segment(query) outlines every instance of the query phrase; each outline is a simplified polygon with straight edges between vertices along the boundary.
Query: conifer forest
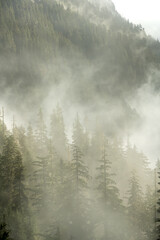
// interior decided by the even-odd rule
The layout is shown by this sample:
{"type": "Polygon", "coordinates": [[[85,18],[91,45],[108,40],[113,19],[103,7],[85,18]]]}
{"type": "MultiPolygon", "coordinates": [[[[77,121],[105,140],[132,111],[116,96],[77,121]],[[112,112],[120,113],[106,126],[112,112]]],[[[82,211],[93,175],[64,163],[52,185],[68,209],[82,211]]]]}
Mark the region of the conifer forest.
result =
{"type": "Polygon", "coordinates": [[[160,115],[159,111],[160,101],[160,42],[146,33],[142,25],[136,25],[125,19],[118,13],[114,4],[111,0],[102,1],[94,0],[0,0],[0,240],[160,240],[160,159],[160,115]]]}

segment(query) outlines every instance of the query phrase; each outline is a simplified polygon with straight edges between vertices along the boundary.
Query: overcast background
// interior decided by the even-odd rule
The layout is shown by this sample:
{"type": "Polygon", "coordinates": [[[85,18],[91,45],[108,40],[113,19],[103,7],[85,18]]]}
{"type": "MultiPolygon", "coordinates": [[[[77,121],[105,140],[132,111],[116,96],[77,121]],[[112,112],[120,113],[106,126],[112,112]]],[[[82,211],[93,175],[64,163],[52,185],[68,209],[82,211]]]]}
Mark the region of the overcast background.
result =
{"type": "Polygon", "coordinates": [[[148,34],[154,36],[157,40],[157,37],[160,41],[160,1],[158,0],[146,0],[148,1],[142,0],[113,0],[114,3],[117,11],[124,17],[132,22],[137,24],[141,24],[145,29],[148,34]]]}

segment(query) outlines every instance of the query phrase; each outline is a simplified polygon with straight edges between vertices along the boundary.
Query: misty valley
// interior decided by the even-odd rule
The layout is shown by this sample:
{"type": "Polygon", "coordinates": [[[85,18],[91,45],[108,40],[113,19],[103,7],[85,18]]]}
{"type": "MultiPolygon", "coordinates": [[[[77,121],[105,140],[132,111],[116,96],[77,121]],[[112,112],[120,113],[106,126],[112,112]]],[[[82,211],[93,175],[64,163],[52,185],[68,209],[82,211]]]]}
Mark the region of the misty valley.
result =
{"type": "Polygon", "coordinates": [[[102,1],[87,0],[0,0],[0,240],[156,240],[160,238],[160,170],[159,149],[160,115],[159,111],[160,101],[160,42],[146,33],[143,26],[134,24],[124,18],[118,13],[114,4],[111,0],[102,1]]]}

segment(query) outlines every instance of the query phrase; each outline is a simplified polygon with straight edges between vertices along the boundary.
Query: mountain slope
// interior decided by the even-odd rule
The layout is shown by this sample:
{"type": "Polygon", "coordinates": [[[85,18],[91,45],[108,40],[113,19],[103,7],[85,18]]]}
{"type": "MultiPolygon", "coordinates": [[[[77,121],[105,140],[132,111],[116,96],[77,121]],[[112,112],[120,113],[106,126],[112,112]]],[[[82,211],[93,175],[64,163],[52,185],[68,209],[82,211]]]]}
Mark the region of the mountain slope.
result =
{"type": "MultiPolygon", "coordinates": [[[[159,71],[160,55],[160,43],[148,37],[141,26],[133,25],[122,18],[116,11],[113,4],[104,7],[95,5],[91,2],[87,1],[70,0],[66,1],[43,0],[39,1],[21,0],[0,0],[0,47],[1,59],[0,75],[1,101],[5,102],[10,108],[19,109],[18,112],[24,111],[24,107],[31,110],[37,109],[40,105],[44,105],[50,101],[60,101],[64,107],[72,105],[76,108],[84,108],[84,111],[99,114],[106,108],[111,111],[113,105],[117,105],[120,110],[114,109],[120,117],[119,121],[123,121],[127,118],[128,123],[138,116],[135,113],[126,102],[128,98],[135,94],[135,91],[148,81],[148,75],[153,68],[159,71]]],[[[52,109],[53,102],[50,106],[52,109]]]]}

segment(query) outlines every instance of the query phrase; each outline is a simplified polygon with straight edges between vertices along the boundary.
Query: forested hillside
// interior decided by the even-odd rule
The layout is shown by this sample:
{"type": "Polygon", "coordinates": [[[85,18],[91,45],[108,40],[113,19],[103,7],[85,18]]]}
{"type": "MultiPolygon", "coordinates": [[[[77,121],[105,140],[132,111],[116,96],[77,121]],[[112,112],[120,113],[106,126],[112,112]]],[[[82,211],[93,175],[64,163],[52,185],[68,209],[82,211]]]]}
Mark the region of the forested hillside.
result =
{"type": "Polygon", "coordinates": [[[7,0],[5,1],[0,1],[0,48],[1,56],[0,60],[1,64],[0,72],[1,82],[1,99],[5,101],[12,109],[14,108],[24,112],[24,105],[28,109],[36,107],[43,104],[49,94],[56,95],[57,88],[63,91],[60,98],[61,102],[69,105],[74,102],[76,108],[83,103],[89,111],[96,112],[101,110],[100,104],[110,109],[110,101],[113,101],[122,108],[121,118],[122,122],[127,117],[129,123],[137,116],[128,105],[126,101],[126,97],[134,95],[134,91],[148,81],[148,75],[151,69],[159,70],[160,43],[149,37],[147,37],[142,27],[131,24],[122,18],[116,11],[113,6],[109,8],[105,7],[101,8],[87,1],[65,1],[43,0],[39,1],[21,0],[7,0]]]}
{"type": "MultiPolygon", "coordinates": [[[[0,0],[0,106],[6,107],[0,113],[0,239],[27,240],[143,240],[155,240],[155,200],[154,171],[146,154],[130,141],[130,134],[140,130],[144,122],[136,108],[130,104],[142,87],[149,84],[153,92],[159,91],[160,51],[160,42],[147,35],[141,25],[134,25],[120,16],[112,2],[108,0],[104,6],[92,0],[0,0]]],[[[147,127],[143,139],[149,136],[151,141],[157,140],[150,137],[147,127]]]]}
{"type": "MultiPolygon", "coordinates": [[[[42,110],[39,110],[35,121],[35,129],[30,124],[27,129],[15,127],[14,123],[12,131],[8,131],[2,120],[0,123],[0,137],[1,143],[0,168],[0,216],[1,222],[5,221],[10,232],[10,237],[17,240],[38,239],[54,240],[73,239],[127,239],[155,239],[154,217],[155,211],[155,193],[153,181],[154,177],[153,170],[150,169],[148,160],[146,156],[138,151],[128,143],[125,147],[120,139],[110,138],[97,128],[91,133],[82,125],[78,114],[74,121],[72,129],[72,139],[68,139],[61,109],[58,105],[50,117],[50,125],[47,127],[44,121],[42,110]]],[[[0,233],[4,230],[1,228],[0,233]]]]}

